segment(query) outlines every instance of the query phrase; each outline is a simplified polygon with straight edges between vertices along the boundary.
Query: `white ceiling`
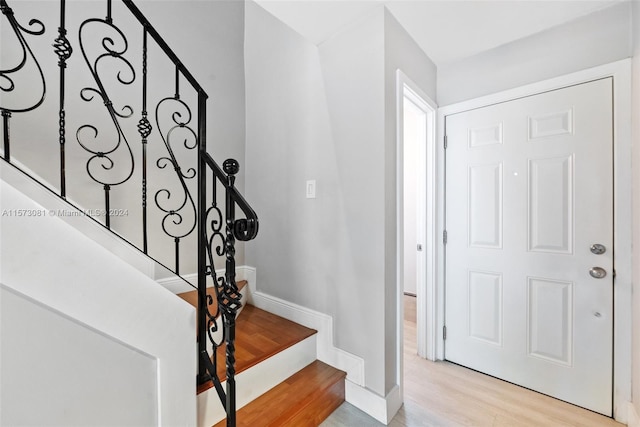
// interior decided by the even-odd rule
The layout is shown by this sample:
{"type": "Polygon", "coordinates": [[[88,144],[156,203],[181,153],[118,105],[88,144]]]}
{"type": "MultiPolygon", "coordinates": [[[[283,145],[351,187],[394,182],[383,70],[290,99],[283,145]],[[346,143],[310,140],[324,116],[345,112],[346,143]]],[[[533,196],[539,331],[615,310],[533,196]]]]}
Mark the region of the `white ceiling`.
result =
{"type": "Polygon", "coordinates": [[[437,65],[457,60],[539,32],[626,0],[528,0],[375,0],[255,0],[264,8],[313,43],[319,44],[383,3],[419,45],[437,65]]]}

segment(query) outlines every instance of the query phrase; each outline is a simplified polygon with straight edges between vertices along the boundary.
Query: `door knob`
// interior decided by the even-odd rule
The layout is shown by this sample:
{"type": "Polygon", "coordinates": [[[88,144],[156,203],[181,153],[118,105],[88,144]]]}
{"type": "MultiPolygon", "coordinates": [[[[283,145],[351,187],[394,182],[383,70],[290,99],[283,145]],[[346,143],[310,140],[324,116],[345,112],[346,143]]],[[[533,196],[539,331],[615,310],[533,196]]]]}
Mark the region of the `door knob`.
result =
{"type": "Polygon", "coordinates": [[[593,254],[600,255],[605,253],[606,252],[606,248],[604,245],[600,244],[593,244],[590,248],[590,250],[593,254]]]}
{"type": "Polygon", "coordinates": [[[603,268],[599,267],[593,267],[589,270],[589,274],[594,278],[599,279],[606,277],[607,273],[603,268]]]}

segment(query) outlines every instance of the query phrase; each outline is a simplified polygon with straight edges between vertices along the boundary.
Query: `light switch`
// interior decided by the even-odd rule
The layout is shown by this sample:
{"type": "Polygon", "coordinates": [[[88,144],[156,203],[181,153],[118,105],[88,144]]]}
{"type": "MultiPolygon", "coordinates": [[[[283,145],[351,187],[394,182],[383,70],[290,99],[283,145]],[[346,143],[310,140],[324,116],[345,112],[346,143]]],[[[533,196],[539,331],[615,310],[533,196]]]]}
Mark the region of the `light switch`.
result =
{"type": "Polygon", "coordinates": [[[311,199],[316,198],[316,180],[307,180],[306,183],[306,198],[310,198],[311,199]]]}

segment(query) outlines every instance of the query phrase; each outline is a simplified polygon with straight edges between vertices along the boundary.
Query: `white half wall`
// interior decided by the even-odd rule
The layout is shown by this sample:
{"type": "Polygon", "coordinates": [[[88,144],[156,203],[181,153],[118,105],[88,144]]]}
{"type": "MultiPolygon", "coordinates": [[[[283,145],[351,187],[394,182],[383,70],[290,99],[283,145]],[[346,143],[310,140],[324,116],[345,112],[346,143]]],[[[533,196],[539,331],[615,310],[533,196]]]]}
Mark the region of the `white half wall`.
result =
{"type": "MultiPolygon", "coordinates": [[[[92,357],[96,348],[101,348],[102,357],[137,362],[109,364],[96,378],[106,375],[111,377],[111,385],[123,385],[122,378],[146,376],[141,389],[124,391],[119,398],[131,397],[130,405],[140,406],[140,413],[114,415],[107,419],[135,423],[139,416],[152,417],[161,426],[196,425],[196,401],[194,380],[196,373],[195,309],[56,216],[19,214],[18,213],[47,211],[49,207],[38,204],[5,182],[0,181],[0,282],[4,288],[2,292],[37,313],[26,318],[15,312],[15,306],[2,311],[2,378],[9,368],[21,380],[3,384],[0,406],[11,403],[18,412],[9,412],[10,419],[33,419],[32,411],[40,411],[38,420],[59,420],[61,425],[105,425],[93,417],[114,402],[101,401],[116,392],[101,390],[102,385],[91,378],[76,378],[64,376],[55,362],[68,355],[68,339],[73,339],[74,356],[83,361],[92,357]],[[29,345],[37,347],[39,364],[31,364],[30,357],[16,358],[5,347],[21,328],[25,328],[24,340],[38,339],[29,332],[36,329],[50,335],[40,348],[38,342],[29,345]],[[81,409],[67,403],[79,392],[78,387],[85,387],[81,409]],[[66,401],[68,412],[60,413],[60,406],[37,401],[38,397],[56,402],[66,401]],[[39,388],[39,392],[26,395],[13,387],[39,388]],[[29,397],[29,401],[15,402],[16,396],[29,397]],[[11,368],[5,365],[5,354],[12,363],[11,368]],[[26,325],[16,325],[17,321],[26,321],[26,325]],[[43,324],[44,319],[55,319],[43,324]]],[[[80,376],[89,367],[79,363],[77,372],[80,376]]]]}
{"type": "Polygon", "coordinates": [[[81,426],[90,424],[96,426],[147,426],[158,425],[158,362],[155,357],[142,353],[75,321],[12,290],[0,285],[0,334],[2,341],[0,360],[0,371],[2,375],[2,387],[0,424],[8,426],[51,425],[81,426]]]}

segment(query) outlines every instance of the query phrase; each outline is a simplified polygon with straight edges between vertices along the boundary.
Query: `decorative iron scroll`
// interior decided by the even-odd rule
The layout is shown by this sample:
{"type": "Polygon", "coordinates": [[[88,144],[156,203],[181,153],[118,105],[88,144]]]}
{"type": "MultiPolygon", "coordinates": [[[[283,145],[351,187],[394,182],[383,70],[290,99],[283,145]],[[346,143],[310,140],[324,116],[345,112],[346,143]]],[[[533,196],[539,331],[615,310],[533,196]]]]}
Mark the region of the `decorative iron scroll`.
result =
{"type": "Polygon", "coordinates": [[[2,118],[3,130],[2,134],[3,158],[10,163],[11,160],[10,149],[10,121],[13,113],[25,113],[36,109],[43,103],[46,93],[46,84],[44,75],[42,69],[31,48],[27,42],[24,34],[39,36],[45,33],[45,26],[39,19],[31,19],[28,24],[32,28],[28,28],[20,24],[15,17],[13,11],[8,5],[6,0],[0,0],[0,12],[6,17],[13,32],[20,46],[20,58],[15,66],[5,69],[0,69],[0,92],[10,93],[16,90],[16,83],[15,79],[19,72],[24,70],[30,60],[34,63],[38,73],[41,86],[41,90],[33,104],[21,107],[17,106],[0,105],[0,114],[2,118]]]}
{"type": "Polygon", "coordinates": [[[158,159],[156,164],[159,169],[166,169],[169,165],[173,168],[180,186],[181,194],[177,197],[173,197],[171,190],[164,188],[157,191],[154,198],[156,206],[165,214],[161,223],[163,232],[174,239],[175,245],[175,257],[176,263],[175,272],[179,274],[180,241],[195,230],[197,223],[197,210],[196,205],[187,185],[186,181],[195,178],[197,174],[195,168],[190,167],[185,171],[180,167],[174,149],[181,147],[187,150],[195,150],[198,146],[198,136],[189,125],[192,119],[191,109],[177,96],[162,99],[157,105],[155,114],[156,124],[167,151],[168,155],[158,159]],[[191,212],[192,220],[185,223],[185,208],[191,212]],[[163,126],[168,121],[170,127],[163,126]],[[181,142],[177,148],[175,142],[181,142]],[[176,141],[177,137],[182,139],[176,141]]]}
{"type": "Polygon", "coordinates": [[[91,103],[97,96],[102,100],[117,134],[117,140],[110,144],[98,140],[100,133],[96,125],[90,124],[81,125],[76,132],[76,139],[80,146],[91,155],[86,163],[86,171],[92,180],[102,185],[105,193],[106,227],[110,226],[109,218],[110,204],[109,192],[112,186],[116,186],[127,182],[133,174],[135,166],[135,161],[131,147],[121,126],[119,120],[129,118],[134,114],[131,105],[125,105],[118,111],[114,106],[108,94],[99,71],[99,64],[105,60],[115,61],[124,68],[116,73],[117,81],[123,85],[130,85],[135,81],[136,75],[135,70],[131,63],[123,56],[128,51],[128,42],[123,32],[114,24],[110,15],[112,2],[108,2],[109,12],[107,19],[90,18],[80,24],[79,35],[80,49],[97,87],[86,87],[81,90],[80,94],[83,101],[91,103]],[[100,29],[112,33],[101,36],[101,45],[103,52],[98,54],[95,58],[89,58],[86,42],[87,33],[100,34],[100,29]],[[124,145],[130,164],[119,174],[108,178],[104,172],[114,171],[115,163],[112,157],[124,145]],[[104,144],[106,148],[97,148],[104,144]],[[96,173],[102,171],[102,176],[96,173]],[[94,29],[89,32],[88,28],[94,29]]]}
{"type": "Polygon", "coordinates": [[[28,28],[18,23],[13,11],[8,5],[6,0],[0,0],[0,11],[8,20],[11,28],[20,46],[20,59],[16,65],[6,69],[0,69],[0,91],[5,92],[13,92],[16,88],[15,78],[13,76],[24,70],[28,62],[32,61],[35,65],[37,69],[42,89],[36,100],[33,104],[22,107],[11,107],[4,105],[0,105],[0,110],[15,113],[19,113],[31,111],[37,108],[43,103],[46,93],[46,84],[44,75],[41,67],[26,39],[24,34],[39,36],[45,34],[45,27],[41,20],[35,19],[29,21],[28,26],[34,28],[28,28]]]}

